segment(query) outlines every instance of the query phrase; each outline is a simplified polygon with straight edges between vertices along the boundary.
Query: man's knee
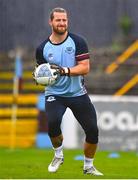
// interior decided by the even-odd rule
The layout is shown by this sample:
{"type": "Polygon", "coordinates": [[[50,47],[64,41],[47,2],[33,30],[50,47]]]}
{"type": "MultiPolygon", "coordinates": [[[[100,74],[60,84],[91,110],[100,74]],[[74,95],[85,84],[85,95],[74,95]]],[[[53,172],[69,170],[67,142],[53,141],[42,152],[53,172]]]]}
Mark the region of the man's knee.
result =
{"type": "Polygon", "coordinates": [[[53,137],[58,137],[61,133],[61,129],[59,128],[52,129],[54,128],[52,128],[48,128],[48,134],[50,138],[53,137]]]}
{"type": "Polygon", "coordinates": [[[58,123],[53,122],[55,121],[51,121],[49,122],[48,123],[48,135],[51,137],[56,137],[60,135],[61,133],[60,124],[58,123]]]}
{"type": "Polygon", "coordinates": [[[93,144],[97,144],[98,142],[98,136],[99,132],[98,134],[98,128],[96,127],[94,128],[90,128],[86,133],[86,142],[93,144]]]}

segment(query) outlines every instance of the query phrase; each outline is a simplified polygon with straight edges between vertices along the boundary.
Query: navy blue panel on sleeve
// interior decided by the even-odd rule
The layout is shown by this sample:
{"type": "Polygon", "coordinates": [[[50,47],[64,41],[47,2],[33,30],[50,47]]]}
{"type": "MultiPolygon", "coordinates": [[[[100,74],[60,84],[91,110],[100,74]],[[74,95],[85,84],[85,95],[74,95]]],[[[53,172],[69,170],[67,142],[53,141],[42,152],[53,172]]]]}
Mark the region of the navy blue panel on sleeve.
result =
{"type": "Polygon", "coordinates": [[[71,34],[69,34],[72,39],[74,40],[76,48],[76,53],[75,54],[77,62],[78,61],[85,60],[85,59],[89,59],[90,58],[87,44],[85,40],[81,37],[77,35],[73,34],[69,33],[71,34]]]}
{"type": "Polygon", "coordinates": [[[46,39],[42,44],[40,44],[38,48],[36,50],[36,61],[38,65],[39,63],[39,65],[47,62],[46,61],[46,60],[43,55],[43,50],[45,45],[47,41],[46,39]]]}

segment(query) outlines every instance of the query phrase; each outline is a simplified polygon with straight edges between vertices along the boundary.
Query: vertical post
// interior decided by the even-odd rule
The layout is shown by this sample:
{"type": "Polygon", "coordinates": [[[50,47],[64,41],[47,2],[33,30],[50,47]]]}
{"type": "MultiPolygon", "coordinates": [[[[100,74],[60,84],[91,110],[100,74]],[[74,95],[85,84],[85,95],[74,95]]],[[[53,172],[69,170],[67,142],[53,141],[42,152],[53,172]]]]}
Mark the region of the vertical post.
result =
{"type": "Polygon", "coordinates": [[[11,122],[11,126],[10,141],[10,149],[14,149],[16,145],[16,128],[17,116],[18,104],[17,100],[18,102],[18,96],[21,89],[21,85],[22,73],[22,63],[21,58],[18,54],[15,59],[15,70],[13,82],[13,100],[12,109],[11,122]]]}

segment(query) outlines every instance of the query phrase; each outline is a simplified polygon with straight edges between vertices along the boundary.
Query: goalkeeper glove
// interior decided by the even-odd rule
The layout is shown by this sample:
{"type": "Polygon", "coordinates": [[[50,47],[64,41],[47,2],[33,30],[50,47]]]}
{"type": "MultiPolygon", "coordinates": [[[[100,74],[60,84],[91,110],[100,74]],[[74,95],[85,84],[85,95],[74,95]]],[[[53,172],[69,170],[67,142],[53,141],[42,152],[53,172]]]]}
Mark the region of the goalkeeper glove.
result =
{"type": "Polygon", "coordinates": [[[56,70],[58,75],[59,74],[62,76],[70,76],[70,68],[66,67],[62,67],[55,64],[51,64],[51,68],[56,70]]]}
{"type": "Polygon", "coordinates": [[[32,73],[33,79],[36,84],[37,85],[39,84],[36,82],[35,73],[36,68],[40,65],[36,64],[35,67],[34,71],[32,73]]]}

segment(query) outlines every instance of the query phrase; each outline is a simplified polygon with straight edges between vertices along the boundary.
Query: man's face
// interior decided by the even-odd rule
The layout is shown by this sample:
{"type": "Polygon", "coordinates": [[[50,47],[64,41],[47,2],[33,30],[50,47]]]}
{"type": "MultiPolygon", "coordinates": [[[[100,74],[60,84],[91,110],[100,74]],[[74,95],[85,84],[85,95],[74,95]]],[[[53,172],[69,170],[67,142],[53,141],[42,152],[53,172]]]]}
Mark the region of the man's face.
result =
{"type": "Polygon", "coordinates": [[[51,19],[49,23],[52,28],[52,29],[56,34],[61,35],[65,34],[68,28],[68,21],[67,14],[65,13],[58,12],[54,12],[54,18],[52,20],[51,19]]]}

